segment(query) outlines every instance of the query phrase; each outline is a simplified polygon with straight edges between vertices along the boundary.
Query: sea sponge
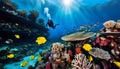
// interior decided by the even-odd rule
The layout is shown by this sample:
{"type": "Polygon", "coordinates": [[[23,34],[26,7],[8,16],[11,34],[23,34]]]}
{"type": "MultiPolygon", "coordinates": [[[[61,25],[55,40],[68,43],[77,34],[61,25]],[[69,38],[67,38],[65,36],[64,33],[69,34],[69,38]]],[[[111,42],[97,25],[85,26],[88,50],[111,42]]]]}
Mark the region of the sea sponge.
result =
{"type": "Polygon", "coordinates": [[[62,44],[58,42],[54,43],[51,45],[51,48],[52,52],[56,53],[62,51],[63,47],[64,49],[64,44],[62,44]]]}
{"type": "Polygon", "coordinates": [[[76,54],[75,57],[76,58],[72,60],[72,64],[70,65],[72,65],[72,69],[90,69],[92,65],[89,61],[88,63],[88,60],[84,54],[76,54]]]}
{"type": "Polygon", "coordinates": [[[120,29],[120,20],[118,20],[116,24],[115,28],[120,29]]]}
{"type": "Polygon", "coordinates": [[[106,27],[104,28],[113,28],[114,27],[116,22],[112,20],[108,20],[110,21],[106,21],[103,25],[106,27]]]}

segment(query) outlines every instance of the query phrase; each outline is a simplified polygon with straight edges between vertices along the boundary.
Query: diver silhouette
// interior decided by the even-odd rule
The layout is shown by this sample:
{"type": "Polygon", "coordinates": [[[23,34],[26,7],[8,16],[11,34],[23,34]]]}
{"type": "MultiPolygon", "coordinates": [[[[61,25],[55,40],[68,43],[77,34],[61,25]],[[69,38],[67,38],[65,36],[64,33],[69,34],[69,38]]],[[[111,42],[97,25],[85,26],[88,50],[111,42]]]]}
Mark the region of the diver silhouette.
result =
{"type": "Polygon", "coordinates": [[[55,26],[52,20],[48,20],[47,24],[46,25],[47,27],[51,27],[51,28],[55,29],[57,25],[58,25],[60,24],[55,24],[55,26]]]}

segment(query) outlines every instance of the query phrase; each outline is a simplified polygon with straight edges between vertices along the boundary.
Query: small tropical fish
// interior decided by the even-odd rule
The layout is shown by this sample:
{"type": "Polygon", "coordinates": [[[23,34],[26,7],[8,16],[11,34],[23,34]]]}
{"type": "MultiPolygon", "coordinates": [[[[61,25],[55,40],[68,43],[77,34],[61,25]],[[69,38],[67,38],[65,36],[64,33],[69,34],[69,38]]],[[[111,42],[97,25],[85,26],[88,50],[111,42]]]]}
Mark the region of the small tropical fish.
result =
{"type": "Polygon", "coordinates": [[[31,57],[30,55],[30,60],[34,60],[35,56],[33,54],[31,57]]]}
{"type": "Polygon", "coordinates": [[[24,67],[27,66],[28,62],[29,61],[25,61],[21,63],[20,66],[24,67]]]}
{"type": "Polygon", "coordinates": [[[93,57],[91,56],[90,55],[88,60],[91,62],[93,61],[93,57]]]}
{"type": "Polygon", "coordinates": [[[15,57],[15,55],[14,54],[13,54],[6,55],[8,56],[6,57],[11,59],[15,57]]]}
{"type": "Polygon", "coordinates": [[[16,34],[15,33],[15,38],[20,39],[20,35],[16,34]]]}
{"type": "Polygon", "coordinates": [[[4,42],[7,44],[13,43],[13,40],[12,39],[8,39],[4,42]]]}
{"type": "Polygon", "coordinates": [[[92,46],[89,44],[84,44],[83,49],[87,51],[88,51],[92,50],[92,46]]]}
{"type": "Polygon", "coordinates": [[[37,37],[36,43],[40,45],[41,44],[47,43],[45,42],[47,41],[45,37],[39,36],[41,37],[37,37]]]}
{"type": "Polygon", "coordinates": [[[38,55],[38,61],[41,61],[42,60],[42,56],[40,55],[38,55]]]}
{"type": "Polygon", "coordinates": [[[117,67],[118,66],[120,69],[120,62],[116,61],[113,61],[114,65],[115,63],[117,67]]]}

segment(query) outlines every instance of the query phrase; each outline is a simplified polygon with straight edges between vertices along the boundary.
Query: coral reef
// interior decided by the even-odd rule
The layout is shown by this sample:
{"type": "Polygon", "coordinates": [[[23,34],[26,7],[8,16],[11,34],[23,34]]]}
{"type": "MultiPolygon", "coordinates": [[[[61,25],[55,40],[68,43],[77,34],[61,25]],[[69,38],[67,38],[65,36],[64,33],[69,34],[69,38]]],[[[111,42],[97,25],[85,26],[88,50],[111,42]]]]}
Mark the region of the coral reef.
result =
{"type": "Polygon", "coordinates": [[[45,20],[41,18],[38,20],[38,24],[39,24],[44,27],[45,26],[44,21],[45,20]]]}
{"type": "Polygon", "coordinates": [[[33,21],[31,22],[36,22],[36,20],[39,15],[38,11],[34,10],[31,10],[29,15],[28,16],[29,20],[33,21]]]}
{"type": "Polygon", "coordinates": [[[106,27],[104,28],[113,28],[116,22],[112,20],[108,20],[110,21],[106,21],[103,25],[106,27]]]}
{"type": "Polygon", "coordinates": [[[18,15],[25,17],[27,17],[27,12],[25,10],[16,11],[18,12],[18,15]]]}
{"type": "Polygon", "coordinates": [[[118,20],[116,24],[115,28],[120,29],[120,20],[118,20]]]}
{"type": "Polygon", "coordinates": [[[90,52],[89,50],[89,54],[90,54],[95,57],[98,58],[104,59],[107,60],[111,59],[111,58],[110,54],[106,51],[102,50],[104,49],[97,48],[93,48],[90,52]]]}
{"type": "Polygon", "coordinates": [[[15,3],[10,1],[11,0],[2,0],[2,1],[4,8],[11,10],[16,10],[18,7],[15,3]]]}
{"type": "Polygon", "coordinates": [[[52,52],[56,53],[60,53],[58,52],[62,51],[63,47],[64,49],[64,44],[63,44],[56,42],[57,43],[53,43],[51,46],[51,48],[52,52]]]}
{"type": "Polygon", "coordinates": [[[72,69],[90,69],[92,65],[90,62],[89,63],[85,55],[83,54],[76,54],[75,57],[75,59],[73,59],[71,65],[72,65],[72,69]]]}

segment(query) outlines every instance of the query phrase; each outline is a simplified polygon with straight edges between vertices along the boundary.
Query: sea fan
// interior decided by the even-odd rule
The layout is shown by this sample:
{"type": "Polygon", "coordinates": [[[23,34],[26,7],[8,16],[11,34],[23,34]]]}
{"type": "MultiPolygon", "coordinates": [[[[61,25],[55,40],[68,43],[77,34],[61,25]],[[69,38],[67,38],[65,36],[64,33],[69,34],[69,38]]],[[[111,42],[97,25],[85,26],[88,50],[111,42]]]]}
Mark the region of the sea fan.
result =
{"type": "Polygon", "coordinates": [[[76,54],[75,57],[76,58],[72,60],[72,64],[70,65],[72,65],[72,69],[90,69],[92,65],[90,62],[89,63],[85,55],[83,54],[76,54]]]}
{"type": "Polygon", "coordinates": [[[102,49],[98,48],[93,48],[90,52],[89,50],[89,54],[90,54],[95,57],[102,59],[109,60],[111,58],[109,53],[106,51],[102,49]]]}

